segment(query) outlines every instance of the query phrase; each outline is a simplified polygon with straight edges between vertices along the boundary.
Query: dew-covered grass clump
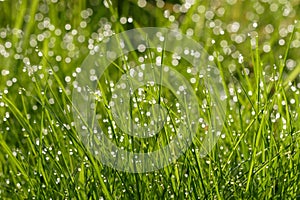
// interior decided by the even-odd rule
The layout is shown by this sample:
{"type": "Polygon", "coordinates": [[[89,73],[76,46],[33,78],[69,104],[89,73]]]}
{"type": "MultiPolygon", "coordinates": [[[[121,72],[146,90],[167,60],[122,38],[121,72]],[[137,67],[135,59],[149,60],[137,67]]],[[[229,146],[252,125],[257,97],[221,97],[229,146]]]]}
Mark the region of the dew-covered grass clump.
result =
{"type": "MultiPolygon", "coordinates": [[[[191,0],[130,0],[126,1],[108,0],[71,1],[61,0],[0,0],[0,113],[0,199],[300,199],[300,21],[300,0],[264,0],[254,1],[224,0],[205,1],[191,0]],[[184,57],[165,48],[163,35],[157,34],[162,43],[156,48],[147,48],[147,44],[140,44],[135,51],[128,52],[112,61],[100,77],[96,74],[100,71],[89,66],[87,71],[82,64],[88,56],[97,55],[100,47],[116,34],[129,30],[144,27],[163,27],[183,34],[203,47],[207,53],[205,59],[217,67],[224,93],[220,97],[225,104],[224,119],[214,118],[213,96],[203,78],[184,57]],[[119,148],[128,152],[147,154],[158,150],[171,143],[176,137],[181,138],[181,125],[190,129],[198,127],[191,143],[179,158],[162,168],[144,173],[134,173],[115,169],[113,165],[105,165],[96,156],[118,157],[118,151],[111,151],[108,155],[103,152],[107,148],[99,143],[104,136],[119,148]],[[79,93],[85,91],[93,98],[93,103],[86,106],[91,120],[78,126],[77,120],[82,117],[74,106],[74,92],[79,93]],[[179,84],[175,79],[176,91],[160,84],[171,70],[176,70],[189,86],[179,84]],[[146,66],[155,68],[160,73],[152,75],[156,81],[148,81],[131,92],[127,77],[141,82],[144,76],[151,73],[145,70],[146,66]],[[218,135],[218,140],[208,154],[200,154],[206,138],[212,134],[218,135]],[[186,97],[186,88],[191,89],[196,100],[185,107],[179,97],[186,97]],[[83,87],[77,79],[86,72],[87,80],[95,82],[95,89],[83,87]],[[127,110],[118,113],[118,108],[127,94],[127,110]],[[190,122],[189,112],[200,111],[197,121],[190,122]],[[223,122],[220,130],[214,130],[210,122],[223,122]],[[102,133],[88,125],[96,123],[101,127],[102,133]],[[86,144],[100,148],[89,149],[86,144]],[[159,111],[157,105],[164,109],[159,111]],[[84,131],[91,134],[83,135],[84,131]]],[[[182,55],[200,57],[204,54],[182,47],[182,55]]],[[[141,160],[132,158],[127,165],[138,166],[141,160]]],[[[113,58],[117,52],[104,53],[107,58],[113,58]]]]}

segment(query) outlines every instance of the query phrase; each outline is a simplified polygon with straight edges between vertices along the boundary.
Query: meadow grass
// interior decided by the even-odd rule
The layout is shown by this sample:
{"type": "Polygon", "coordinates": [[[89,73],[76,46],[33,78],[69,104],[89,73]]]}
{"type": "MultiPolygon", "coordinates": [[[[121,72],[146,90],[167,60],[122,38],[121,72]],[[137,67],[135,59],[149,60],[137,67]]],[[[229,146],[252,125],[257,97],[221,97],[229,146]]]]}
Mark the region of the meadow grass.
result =
{"type": "MultiPolygon", "coordinates": [[[[98,0],[82,1],[29,0],[18,1],[3,0],[0,4],[0,57],[0,199],[204,199],[300,199],[300,119],[300,93],[300,62],[299,58],[300,38],[300,24],[296,21],[300,16],[300,1],[273,0],[251,1],[220,0],[216,1],[161,1],[130,0],[126,1],[103,1],[98,0]],[[190,148],[173,164],[153,172],[141,173],[131,173],[118,171],[99,162],[82,143],[74,124],[72,109],[72,93],[76,77],[81,71],[80,65],[88,54],[107,37],[129,29],[148,26],[169,28],[179,30],[201,44],[213,58],[220,71],[227,97],[226,117],[219,142],[207,156],[201,157],[199,153],[202,135],[207,127],[205,122],[199,122],[199,132],[190,148]]],[[[122,59],[116,60],[105,72],[98,85],[102,93],[96,111],[101,115],[99,121],[105,132],[116,143],[124,136],[122,144],[128,151],[145,152],[159,148],[161,144],[167,144],[176,133],[171,127],[164,127],[161,135],[145,140],[128,136],[115,126],[109,106],[113,86],[124,73],[139,63],[137,53],[133,52],[129,57],[133,62],[124,63],[122,59]]],[[[172,117],[170,124],[176,127],[176,120],[180,114],[175,106],[177,101],[167,88],[158,85],[142,87],[147,94],[134,93],[136,100],[140,97],[147,101],[155,99],[166,107],[172,117]],[[161,103],[161,96],[169,100],[161,103]]],[[[136,108],[131,108],[132,116],[138,116],[143,123],[151,121],[143,114],[147,106],[140,102],[136,108]]],[[[199,80],[199,86],[193,85],[197,95],[202,114],[209,109],[200,103],[209,98],[201,89],[201,84],[199,80]]],[[[141,62],[154,63],[159,52],[146,52],[149,56],[141,62]]],[[[162,60],[172,66],[172,53],[163,51],[162,60]]],[[[184,61],[180,61],[181,65],[175,68],[189,80],[189,74],[184,66],[184,61]]]]}

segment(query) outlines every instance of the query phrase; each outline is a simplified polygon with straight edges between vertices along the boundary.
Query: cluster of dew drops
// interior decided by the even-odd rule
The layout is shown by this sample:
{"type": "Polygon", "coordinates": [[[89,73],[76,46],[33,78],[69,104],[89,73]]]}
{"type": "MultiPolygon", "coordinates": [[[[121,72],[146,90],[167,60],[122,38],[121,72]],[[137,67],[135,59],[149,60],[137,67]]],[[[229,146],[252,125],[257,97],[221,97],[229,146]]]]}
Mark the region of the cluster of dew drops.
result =
{"type": "MultiPolygon", "coordinates": [[[[83,54],[94,54],[97,50],[97,44],[114,34],[113,25],[117,20],[123,25],[134,23],[135,19],[131,16],[120,16],[119,19],[103,17],[99,19],[97,30],[89,32],[90,23],[95,11],[91,7],[80,12],[81,20],[77,28],[68,23],[56,28],[48,16],[49,10],[49,4],[60,4],[58,0],[51,0],[40,4],[32,20],[28,14],[24,19],[27,24],[31,20],[35,21],[34,26],[35,33],[29,35],[28,41],[24,38],[25,30],[14,28],[10,26],[0,27],[0,58],[1,62],[0,75],[0,125],[4,124],[12,115],[1,98],[16,89],[12,88],[18,83],[20,78],[18,74],[14,74],[15,69],[7,64],[20,63],[22,67],[21,76],[28,76],[30,81],[35,82],[37,78],[43,80],[53,70],[58,73],[63,70],[62,66],[74,69],[71,73],[67,73],[63,79],[65,86],[74,85],[77,74],[81,72],[78,61],[83,54]],[[44,56],[53,63],[52,69],[42,65],[40,61],[44,56]],[[48,40],[48,46],[47,55],[43,54],[43,43],[48,40]],[[28,42],[26,49],[22,49],[24,40],[28,42]]],[[[233,73],[238,69],[238,65],[243,65],[248,57],[247,53],[239,46],[247,44],[249,37],[252,48],[256,48],[257,36],[262,38],[260,50],[266,54],[273,54],[271,39],[273,34],[279,34],[275,44],[282,47],[287,45],[290,35],[298,24],[292,20],[279,23],[264,23],[261,19],[264,14],[277,15],[290,19],[296,18],[296,10],[290,1],[284,0],[263,0],[250,3],[251,8],[243,14],[248,23],[246,24],[238,20],[226,21],[222,20],[228,12],[228,6],[234,6],[238,4],[237,0],[216,1],[209,7],[200,4],[194,9],[197,4],[196,0],[186,0],[181,4],[171,4],[161,0],[156,0],[154,6],[163,11],[162,17],[169,21],[171,29],[180,29],[181,23],[181,16],[189,13],[193,9],[190,18],[191,22],[184,32],[188,37],[197,38],[199,34],[195,27],[200,24],[212,33],[207,39],[209,46],[218,46],[221,52],[212,52],[210,59],[216,58],[220,63],[227,61],[228,70],[233,73]]],[[[239,94],[245,92],[232,82],[228,86],[229,93],[230,109],[234,109],[239,100],[239,94]]],[[[295,105],[299,96],[300,83],[288,83],[289,91],[295,95],[287,101],[282,98],[279,102],[282,106],[288,105],[295,105]]],[[[287,126],[287,121],[278,110],[279,105],[275,103],[270,115],[272,124],[280,121],[284,130],[287,126]]],[[[266,76],[269,82],[277,82],[281,76],[277,73],[278,65],[274,64],[270,66],[263,66],[267,69],[273,69],[277,72],[266,76]]],[[[295,58],[288,58],[285,64],[287,71],[292,72],[299,63],[295,58]]],[[[290,49],[300,49],[300,33],[296,30],[290,49]]],[[[54,152],[54,146],[44,147],[42,152],[45,156],[46,161],[50,160],[50,152],[54,152]]],[[[145,10],[150,3],[145,0],[138,0],[135,5],[145,10]]],[[[24,152],[17,148],[13,150],[13,156],[24,159],[24,152]]],[[[228,125],[235,124],[235,114],[228,114],[228,125]]],[[[54,171],[56,178],[56,184],[60,184],[64,175],[54,171]]],[[[73,143],[69,143],[69,153],[72,157],[77,151],[71,147],[73,143]]],[[[251,68],[244,67],[244,76],[250,76],[251,68]]],[[[57,149],[55,160],[59,161],[62,152],[57,149]]],[[[10,127],[8,126],[0,130],[0,134],[10,131],[10,127]]],[[[111,3],[107,0],[103,0],[103,6],[109,8],[111,3]]],[[[51,129],[46,128],[42,131],[45,136],[50,133],[51,129]]],[[[225,156],[230,151],[219,145],[225,156]]],[[[31,109],[37,112],[40,106],[33,104],[31,109]]],[[[55,104],[55,100],[49,96],[48,100],[51,105],[55,104]]],[[[19,89],[19,94],[30,89],[25,87],[19,89]]],[[[199,118],[202,128],[206,127],[204,120],[199,118]]],[[[23,183],[18,183],[16,189],[21,191],[23,183]]],[[[172,62],[175,67],[178,63],[176,56],[172,62]]],[[[40,146],[40,141],[37,137],[34,144],[40,146]]],[[[247,95],[251,97],[254,91],[248,90],[247,95]]],[[[63,124],[67,129],[75,124],[63,124]]],[[[259,86],[264,89],[266,85],[262,81],[259,86]]],[[[185,188],[186,196],[192,191],[185,188]]],[[[251,110],[251,115],[256,116],[255,110],[251,110]]],[[[281,132],[280,138],[285,138],[284,132],[281,132]]],[[[11,180],[6,178],[6,184],[10,184],[11,180]]],[[[157,57],[156,62],[160,63],[161,58],[157,57]]],[[[195,79],[190,79],[191,84],[195,83],[195,79]]],[[[112,82],[108,82],[108,87],[113,86],[112,82]]],[[[239,137],[239,131],[233,134],[239,137]]],[[[67,86],[67,93],[72,94],[67,86]]],[[[277,58],[282,59],[283,53],[277,58]]],[[[138,61],[143,62],[142,56],[138,61]]],[[[55,122],[56,127],[61,125],[55,122]]],[[[36,172],[36,176],[42,176],[36,172]]],[[[186,173],[184,178],[189,177],[186,173]]],[[[221,134],[223,140],[225,135],[221,134]]],[[[30,115],[25,117],[30,119],[30,115]]]]}

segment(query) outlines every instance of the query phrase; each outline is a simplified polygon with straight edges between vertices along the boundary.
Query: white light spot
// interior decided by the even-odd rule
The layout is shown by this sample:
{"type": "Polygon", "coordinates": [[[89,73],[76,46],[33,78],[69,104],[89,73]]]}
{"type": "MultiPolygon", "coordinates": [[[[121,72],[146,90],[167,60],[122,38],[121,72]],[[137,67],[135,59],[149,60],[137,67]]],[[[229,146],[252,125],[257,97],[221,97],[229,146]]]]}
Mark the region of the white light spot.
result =
{"type": "Polygon", "coordinates": [[[292,104],[294,104],[296,102],[295,99],[291,99],[290,102],[292,104]]]}
{"type": "Polygon", "coordinates": [[[196,78],[191,78],[190,81],[193,85],[194,84],[196,83],[196,78]]]}
{"type": "Polygon", "coordinates": [[[126,17],[121,17],[120,20],[121,25],[122,24],[126,24],[127,20],[126,17]]]}
{"type": "Polygon", "coordinates": [[[146,6],[147,5],[147,1],[145,0],[138,0],[137,5],[138,3],[138,6],[142,8],[146,6]]]}
{"type": "Polygon", "coordinates": [[[143,44],[139,44],[137,49],[138,49],[139,52],[144,52],[146,50],[146,46],[143,44]]]}
{"type": "Polygon", "coordinates": [[[263,51],[267,53],[271,51],[271,46],[269,44],[265,44],[263,47],[263,51]]]}
{"type": "Polygon", "coordinates": [[[49,100],[49,104],[53,105],[55,102],[53,98],[50,98],[49,100]]]}
{"type": "Polygon", "coordinates": [[[71,77],[70,76],[66,76],[65,79],[65,80],[68,84],[71,80],[71,77]]]}
{"type": "Polygon", "coordinates": [[[65,27],[66,30],[70,30],[71,29],[71,25],[70,24],[66,24],[65,27]]]}
{"type": "Polygon", "coordinates": [[[129,17],[127,21],[129,22],[127,23],[132,23],[133,22],[133,18],[131,17],[129,17]]]}

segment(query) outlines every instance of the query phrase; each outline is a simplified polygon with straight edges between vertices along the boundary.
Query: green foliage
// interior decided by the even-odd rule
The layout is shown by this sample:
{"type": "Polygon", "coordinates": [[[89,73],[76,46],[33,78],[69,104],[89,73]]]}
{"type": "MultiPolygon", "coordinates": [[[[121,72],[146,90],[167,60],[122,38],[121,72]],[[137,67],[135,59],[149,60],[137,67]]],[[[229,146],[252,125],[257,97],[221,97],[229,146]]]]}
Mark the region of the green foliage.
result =
{"type": "MultiPolygon", "coordinates": [[[[0,103],[0,199],[171,199],[300,199],[299,185],[300,179],[300,100],[299,96],[300,84],[300,61],[299,56],[300,40],[299,17],[300,1],[272,0],[250,1],[223,0],[209,1],[173,1],[151,0],[106,1],[94,0],[87,1],[27,0],[5,0],[0,2],[0,103]],[[200,43],[215,60],[223,78],[227,96],[227,105],[226,118],[220,139],[211,153],[203,158],[198,154],[199,144],[197,137],[192,146],[173,164],[157,171],[141,174],[132,174],[118,171],[103,165],[90,154],[80,141],[73,122],[71,93],[83,59],[105,38],[117,33],[134,28],[151,26],[177,29],[200,43]]],[[[108,120],[110,116],[107,106],[112,93],[110,83],[116,83],[124,70],[121,59],[108,68],[100,82],[104,96],[97,110],[108,120]]],[[[124,140],[128,149],[133,150],[136,144],[138,150],[155,148],[155,140],[150,139],[148,145],[137,139],[132,146],[129,137],[124,140]]],[[[159,91],[154,87],[148,89],[148,97],[169,96],[169,106],[176,102],[164,87],[159,91]]],[[[167,143],[168,137],[173,134],[165,129],[166,137],[161,140],[167,143]]],[[[101,125],[107,128],[113,124],[101,121],[101,125]]],[[[205,95],[198,91],[199,100],[206,99],[205,95]]],[[[179,68],[184,76],[188,76],[185,68],[179,68]]],[[[207,127],[201,122],[199,133],[207,127]]],[[[165,61],[171,63],[171,59],[166,56],[165,61]]],[[[141,110],[135,109],[136,116],[141,110]]],[[[120,137],[123,133],[115,132],[120,137]]],[[[179,114],[174,111],[173,116],[179,114]]]]}

